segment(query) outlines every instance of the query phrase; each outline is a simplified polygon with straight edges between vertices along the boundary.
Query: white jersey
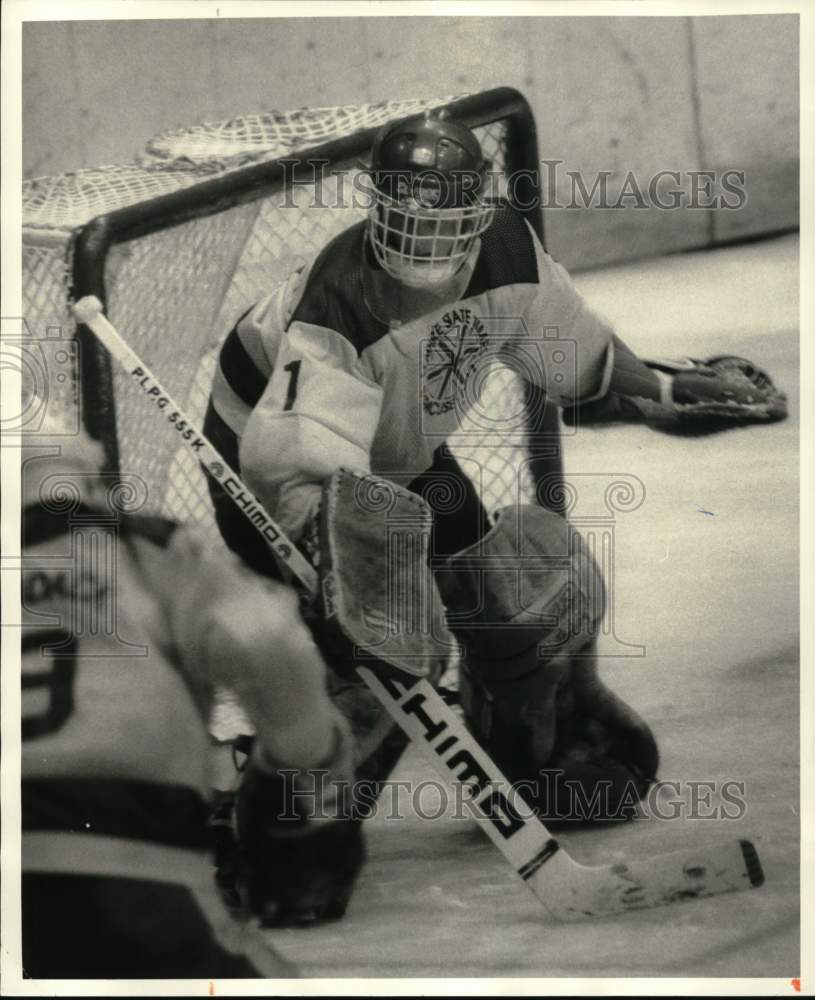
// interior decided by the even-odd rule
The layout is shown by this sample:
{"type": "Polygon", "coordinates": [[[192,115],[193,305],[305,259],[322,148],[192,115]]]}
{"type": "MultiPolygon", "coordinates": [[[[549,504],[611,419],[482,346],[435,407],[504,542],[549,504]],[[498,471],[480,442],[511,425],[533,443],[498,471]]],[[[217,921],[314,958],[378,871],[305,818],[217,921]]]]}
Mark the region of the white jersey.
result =
{"type": "Polygon", "coordinates": [[[586,307],[565,270],[546,253],[529,225],[509,206],[500,208],[481,239],[457,301],[436,303],[415,316],[387,318],[372,303],[369,280],[374,269],[363,222],[349,228],[328,244],[314,261],[246,313],[225,342],[213,387],[212,408],[224,425],[221,440],[231,432],[244,478],[287,532],[296,536],[313,512],[321,484],[340,464],[404,481],[429,469],[436,449],[457,429],[487,368],[497,357],[519,370],[556,401],[587,397],[600,385],[613,330],[586,307]]]}
{"type": "Polygon", "coordinates": [[[274,634],[256,637],[234,620],[234,594],[241,594],[251,615],[270,604],[266,586],[228,553],[208,546],[196,532],[159,519],[119,516],[118,520],[92,507],[81,507],[71,514],[51,513],[37,505],[24,512],[22,730],[23,830],[116,836],[200,849],[206,846],[207,797],[209,793],[207,716],[212,692],[210,678],[223,679],[225,662],[236,672],[267,661],[274,634]]]}
{"type": "Polygon", "coordinates": [[[211,677],[225,678],[225,663],[235,672],[267,662],[274,633],[264,636],[234,620],[234,597],[240,594],[254,622],[270,604],[265,585],[227,553],[209,548],[195,532],[158,519],[122,516],[81,504],[69,513],[37,505],[26,508],[23,519],[24,562],[22,573],[22,827],[23,959],[36,978],[81,978],[139,975],[150,977],[292,975],[256,932],[232,919],[213,885],[210,845],[207,716],[211,677]]]}

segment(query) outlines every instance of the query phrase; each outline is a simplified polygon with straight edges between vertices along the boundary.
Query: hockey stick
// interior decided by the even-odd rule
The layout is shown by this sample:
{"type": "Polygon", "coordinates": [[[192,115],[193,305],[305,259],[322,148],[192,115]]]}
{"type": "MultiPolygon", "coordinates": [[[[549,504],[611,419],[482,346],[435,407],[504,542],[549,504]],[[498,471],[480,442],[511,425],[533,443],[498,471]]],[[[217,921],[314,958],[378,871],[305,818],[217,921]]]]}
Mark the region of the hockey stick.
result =
{"type": "MultiPolygon", "coordinates": [[[[612,914],[693,898],[699,898],[761,885],[764,879],[757,853],[751,841],[735,840],[693,852],[674,852],[636,861],[599,866],[583,866],[562,849],[530,807],[514,789],[429,682],[403,673],[396,678],[379,676],[364,666],[356,667],[361,678],[445,780],[469,786],[468,806],[485,832],[551,914],[561,920],[612,914]]],[[[100,301],[91,295],[74,304],[74,316],[98,338],[161,415],[177,428],[180,439],[224,488],[286,566],[311,595],[317,592],[317,577],[312,567],[288,540],[236,474],[177,405],[156,378],[105,317],[100,301]]]]}

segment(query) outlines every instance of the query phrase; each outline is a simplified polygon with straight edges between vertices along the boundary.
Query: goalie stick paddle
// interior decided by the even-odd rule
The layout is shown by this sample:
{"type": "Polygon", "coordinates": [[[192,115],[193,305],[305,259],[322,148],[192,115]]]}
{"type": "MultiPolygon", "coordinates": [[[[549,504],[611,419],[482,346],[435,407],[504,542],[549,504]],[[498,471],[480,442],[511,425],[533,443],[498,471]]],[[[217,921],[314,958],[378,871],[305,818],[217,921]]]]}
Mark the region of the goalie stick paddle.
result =
{"type": "MultiPolygon", "coordinates": [[[[717,845],[606,865],[588,866],[576,862],[549,833],[536,814],[502,774],[428,680],[397,672],[386,678],[359,664],[356,672],[444,780],[467,787],[466,803],[473,817],[553,917],[566,920],[608,915],[758,886],[765,880],[756,850],[749,840],[733,840],[717,845]]],[[[309,594],[315,594],[319,585],[314,569],[287,538],[234,471],[226,463],[104,315],[101,301],[90,295],[72,307],[78,321],[90,329],[125,370],[159,416],[182,430],[179,441],[188,447],[260,533],[284,568],[297,578],[309,594]]]]}

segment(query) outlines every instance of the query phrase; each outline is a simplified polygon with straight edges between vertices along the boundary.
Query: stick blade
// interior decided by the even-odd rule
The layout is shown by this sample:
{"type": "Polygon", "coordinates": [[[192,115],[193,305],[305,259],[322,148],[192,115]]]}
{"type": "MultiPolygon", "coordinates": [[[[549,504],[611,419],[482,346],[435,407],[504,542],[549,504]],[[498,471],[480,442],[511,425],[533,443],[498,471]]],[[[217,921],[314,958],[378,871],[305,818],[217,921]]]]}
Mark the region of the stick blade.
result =
{"type": "Polygon", "coordinates": [[[567,884],[560,887],[560,892],[541,892],[541,897],[548,909],[561,919],[578,919],[616,914],[758,887],[764,883],[764,875],[757,851],[749,840],[735,840],[723,844],[659,855],[630,862],[594,867],[575,865],[567,884]]]}

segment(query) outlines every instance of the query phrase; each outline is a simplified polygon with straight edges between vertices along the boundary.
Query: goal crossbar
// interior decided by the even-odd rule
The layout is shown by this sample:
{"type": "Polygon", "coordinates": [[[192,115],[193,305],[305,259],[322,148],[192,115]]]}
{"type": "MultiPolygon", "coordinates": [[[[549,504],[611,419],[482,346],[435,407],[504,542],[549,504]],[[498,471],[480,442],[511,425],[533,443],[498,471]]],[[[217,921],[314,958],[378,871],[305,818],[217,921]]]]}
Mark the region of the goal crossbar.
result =
{"type": "MultiPolygon", "coordinates": [[[[252,165],[98,216],[78,229],[73,238],[72,290],[75,301],[90,295],[109,305],[104,270],[110,250],[116,245],[263,198],[290,187],[308,184],[313,178],[313,163],[328,163],[333,170],[356,163],[369,152],[379,125],[284,156],[252,165]]],[[[512,201],[543,241],[543,220],[538,180],[539,170],[537,133],[533,113],[523,94],[513,88],[501,87],[455,100],[443,105],[450,115],[473,129],[498,121],[505,122],[504,173],[514,176],[512,201]]],[[[120,468],[116,407],[111,393],[112,373],[109,359],[86,331],[77,332],[82,348],[82,386],[94,387],[92,404],[85,407],[87,431],[103,444],[109,470],[120,468]]],[[[547,407],[538,388],[527,384],[528,414],[539,414],[536,426],[530,426],[530,468],[535,481],[560,476],[561,470],[557,413],[553,407],[547,407]]],[[[546,494],[556,504],[560,492],[550,487],[546,494]]]]}

